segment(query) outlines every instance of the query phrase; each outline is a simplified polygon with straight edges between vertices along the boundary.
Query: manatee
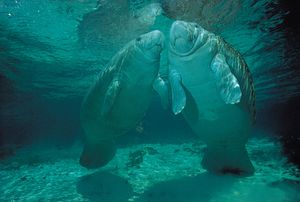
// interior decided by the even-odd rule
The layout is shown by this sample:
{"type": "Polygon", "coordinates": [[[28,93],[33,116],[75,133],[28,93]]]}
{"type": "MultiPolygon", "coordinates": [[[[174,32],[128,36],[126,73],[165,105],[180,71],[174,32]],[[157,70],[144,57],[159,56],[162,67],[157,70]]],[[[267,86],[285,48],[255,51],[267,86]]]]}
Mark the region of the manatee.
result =
{"type": "Polygon", "coordinates": [[[249,70],[242,56],[222,38],[204,29],[199,24],[181,21],[177,21],[172,24],[170,32],[169,55],[169,82],[171,91],[172,109],[175,115],[181,113],[193,130],[207,146],[202,162],[202,166],[210,172],[221,173],[232,173],[236,174],[249,175],[253,174],[254,170],[253,166],[248,156],[245,146],[255,119],[255,95],[252,78],[249,70]]]}
{"type": "MultiPolygon", "coordinates": [[[[87,168],[97,168],[106,165],[113,157],[116,151],[115,142],[115,138],[134,128],[141,120],[144,116],[150,104],[153,93],[153,86],[158,78],[158,74],[160,63],[160,54],[163,48],[164,40],[163,34],[159,31],[153,31],[143,35],[130,42],[114,56],[101,73],[97,80],[88,93],[83,102],[81,110],[81,122],[85,137],[85,145],[80,158],[80,164],[87,168]]],[[[159,89],[157,84],[155,88],[159,89]]]]}

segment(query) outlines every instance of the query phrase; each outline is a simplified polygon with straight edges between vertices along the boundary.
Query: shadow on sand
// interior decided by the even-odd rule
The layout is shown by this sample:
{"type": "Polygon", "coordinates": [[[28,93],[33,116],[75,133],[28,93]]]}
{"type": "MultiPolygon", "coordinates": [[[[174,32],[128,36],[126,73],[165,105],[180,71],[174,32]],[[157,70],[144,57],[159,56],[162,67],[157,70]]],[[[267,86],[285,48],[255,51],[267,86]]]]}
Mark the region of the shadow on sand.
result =
{"type": "Polygon", "coordinates": [[[200,202],[206,202],[210,201],[213,196],[226,191],[230,189],[233,184],[238,178],[233,176],[218,176],[207,173],[203,173],[195,177],[187,177],[160,183],[154,186],[145,192],[137,201],[140,202],[200,202]]]}
{"type": "Polygon", "coordinates": [[[125,179],[119,177],[107,172],[95,172],[95,173],[84,176],[80,178],[77,184],[77,192],[81,194],[83,198],[88,199],[88,201],[97,202],[126,202],[133,194],[132,188],[125,179]]]}
{"type": "MultiPolygon", "coordinates": [[[[216,195],[223,193],[231,189],[231,187],[238,178],[234,176],[218,176],[207,173],[203,173],[195,177],[186,177],[174,180],[167,181],[156,184],[134,201],[139,202],[208,202],[216,195]]],[[[81,194],[86,199],[93,202],[109,201],[112,202],[125,202],[134,195],[135,195],[130,185],[126,180],[107,172],[96,172],[79,178],[77,185],[77,192],[81,194]]]]}

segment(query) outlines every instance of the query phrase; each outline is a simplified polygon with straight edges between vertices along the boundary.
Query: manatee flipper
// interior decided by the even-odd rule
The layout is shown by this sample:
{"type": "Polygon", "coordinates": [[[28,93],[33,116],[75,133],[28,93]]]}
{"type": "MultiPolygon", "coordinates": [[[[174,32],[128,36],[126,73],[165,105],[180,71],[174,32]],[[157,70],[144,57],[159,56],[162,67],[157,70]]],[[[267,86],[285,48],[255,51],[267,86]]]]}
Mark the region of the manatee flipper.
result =
{"type": "Polygon", "coordinates": [[[183,89],[182,79],[180,75],[176,70],[172,69],[169,73],[169,81],[171,90],[172,106],[173,113],[176,115],[182,112],[182,111],[185,107],[186,103],[186,96],[184,88],[183,89]]]}
{"type": "Polygon", "coordinates": [[[227,64],[225,56],[219,53],[214,57],[211,63],[211,68],[215,76],[217,86],[220,93],[220,95],[223,101],[227,104],[235,104],[240,102],[242,95],[241,89],[237,79],[231,72],[229,65],[227,64]]]}
{"type": "Polygon", "coordinates": [[[116,149],[115,144],[113,140],[107,140],[109,141],[104,141],[100,143],[90,144],[90,143],[85,145],[80,158],[80,165],[87,168],[92,169],[98,168],[103,166],[107,164],[114,156],[116,152],[116,149]]]}
{"type": "Polygon", "coordinates": [[[113,80],[108,87],[104,98],[103,105],[101,113],[102,117],[103,116],[107,115],[110,111],[119,92],[120,88],[120,81],[116,80],[113,80]]]}
{"type": "Polygon", "coordinates": [[[183,86],[186,96],[186,105],[183,111],[184,114],[189,114],[189,116],[185,116],[186,119],[191,123],[196,123],[198,121],[199,117],[199,110],[195,101],[195,100],[189,91],[183,86]]]}
{"type": "Polygon", "coordinates": [[[169,94],[168,85],[167,81],[164,81],[161,77],[157,77],[154,82],[153,85],[153,89],[159,94],[161,101],[161,103],[164,109],[167,109],[169,104],[169,94]]]}
{"type": "Polygon", "coordinates": [[[217,144],[219,145],[212,144],[208,144],[201,164],[202,164],[203,168],[211,172],[223,174],[229,174],[242,175],[246,176],[254,174],[254,168],[249,158],[248,154],[244,145],[230,145],[228,142],[228,145],[224,144],[225,145],[217,144]]]}

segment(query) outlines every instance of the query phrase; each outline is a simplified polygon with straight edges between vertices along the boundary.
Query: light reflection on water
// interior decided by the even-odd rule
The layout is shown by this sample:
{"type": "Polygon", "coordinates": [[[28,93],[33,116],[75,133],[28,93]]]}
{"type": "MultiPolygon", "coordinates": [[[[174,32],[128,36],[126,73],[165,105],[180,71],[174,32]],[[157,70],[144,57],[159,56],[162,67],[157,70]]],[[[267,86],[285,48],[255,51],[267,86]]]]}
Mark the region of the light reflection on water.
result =
{"type": "Polygon", "coordinates": [[[230,1],[219,0],[209,1],[195,1],[162,1],[163,12],[156,1],[135,1],[129,2],[124,0],[104,1],[89,0],[73,1],[29,1],[25,0],[15,1],[7,1],[0,2],[1,27],[0,32],[1,56],[1,73],[13,81],[17,89],[23,91],[38,91],[41,95],[51,97],[52,99],[82,95],[93,80],[94,77],[106,63],[125,43],[141,34],[155,28],[160,28],[167,34],[170,21],[166,21],[167,16],[176,19],[196,21],[209,30],[221,35],[237,49],[245,58],[254,77],[258,100],[267,100],[270,96],[283,98],[287,98],[298,93],[296,85],[299,81],[290,67],[296,54],[288,47],[282,23],[286,11],[280,8],[275,1],[252,1],[248,0],[230,1]]]}

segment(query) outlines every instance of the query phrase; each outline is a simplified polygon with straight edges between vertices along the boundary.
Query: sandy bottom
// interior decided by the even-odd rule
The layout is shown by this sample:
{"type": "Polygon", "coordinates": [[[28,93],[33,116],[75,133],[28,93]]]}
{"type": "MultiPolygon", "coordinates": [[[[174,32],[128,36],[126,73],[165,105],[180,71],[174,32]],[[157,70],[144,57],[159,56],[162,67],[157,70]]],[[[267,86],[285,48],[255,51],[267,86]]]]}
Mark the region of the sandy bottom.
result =
{"type": "Polygon", "coordinates": [[[169,202],[247,202],[300,202],[300,181],[299,172],[294,165],[288,164],[285,158],[281,153],[281,146],[275,139],[263,137],[265,138],[252,138],[248,143],[247,148],[256,170],[255,175],[249,177],[223,176],[218,176],[207,173],[200,164],[205,146],[200,142],[192,142],[181,144],[141,144],[119,149],[114,159],[104,168],[97,170],[90,170],[80,167],[78,160],[81,150],[81,146],[75,145],[70,148],[55,149],[42,146],[30,147],[19,150],[15,156],[0,162],[0,201],[91,201],[120,202],[124,201],[169,202]]]}

